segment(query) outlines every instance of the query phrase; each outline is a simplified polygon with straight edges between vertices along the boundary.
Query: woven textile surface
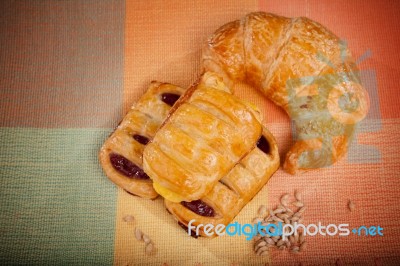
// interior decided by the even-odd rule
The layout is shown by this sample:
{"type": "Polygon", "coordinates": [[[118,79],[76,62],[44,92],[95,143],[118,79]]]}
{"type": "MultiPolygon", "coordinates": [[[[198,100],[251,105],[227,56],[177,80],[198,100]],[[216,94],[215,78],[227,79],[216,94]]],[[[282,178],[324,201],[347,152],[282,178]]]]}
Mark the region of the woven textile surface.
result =
{"type": "MultiPolygon", "coordinates": [[[[241,1],[125,1],[121,0],[87,1],[0,1],[0,11],[0,260],[1,264],[144,265],[318,265],[400,265],[400,227],[397,223],[400,219],[400,90],[398,84],[400,77],[400,4],[396,1],[245,0],[241,1]],[[252,243],[243,236],[223,236],[212,239],[195,239],[187,236],[166,211],[162,199],[148,200],[129,195],[109,181],[101,170],[98,159],[99,148],[130,107],[143,93],[152,79],[187,87],[195,81],[201,72],[200,56],[202,46],[209,35],[222,25],[254,11],[265,11],[289,17],[305,16],[321,23],[347,42],[360,69],[362,81],[370,96],[371,105],[369,113],[359,126],[355,140],[347,156],[333,166],[292,176],[279,169],[267,184],[234,220],[242,224],[251,222],[261,204],[274,207],[283,193],[301,192],[307,206],[303,223],[350,224],[350,229],[362,226],[381,226],[384,236],[370,236],[351,234],[347,236],[307,236],[308,248],[299,254],[271,249],[268,255],[261,257],[254,254],[252,243]],[[144,244],[136,240],[134,234],[135,225],[151,237],[158,251],[152,256],[145,255],[144,244]],[[127,214],[136,218],[133,224],[122,221],[127,214]],[[352,213],[346,205],[350,199],[356,206],[352,213]]],[[[239,83],[234,90],[237,96],[259,106],[265,118],[266,125],[276,138],[282,159],[293,142],[290,120],[284,112],[251,87],[239,83]]]]}

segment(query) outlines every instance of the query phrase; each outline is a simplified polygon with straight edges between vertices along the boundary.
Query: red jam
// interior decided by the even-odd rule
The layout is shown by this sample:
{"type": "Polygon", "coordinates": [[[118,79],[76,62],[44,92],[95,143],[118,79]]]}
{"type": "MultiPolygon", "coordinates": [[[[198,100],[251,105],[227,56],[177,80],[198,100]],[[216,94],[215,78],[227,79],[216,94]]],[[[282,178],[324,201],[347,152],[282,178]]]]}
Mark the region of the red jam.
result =
{"type": "Polygon", "coordinates": [[[205,203],[201,200],[196,200],[194,201],[188,202],[182,201],[181,204],[185,207],[197,214],[201,216],[209,217],[213,217],[215,214],[214,209],[205,203]]]}
{"type": "Polygon", "coordinates": [[[150,139],[144,136],[138,134],[134,134],[136,135],[133,135],[133,138],[138,142],[144,145],[147,145],[150,140],[150,139]]]}
{"type": "Polygon", "coordinates": [[[175,103],[180,97],[180,95],[172,93],[163,93],[161,96],[161,100],[165,103],[169,105],[169,106],[173,106],[175,103]]]}
{"type": "Polygon", "coordinates": [[[258,140],[257,145],[258,148],[265,153],[268,154],[270,153],[270,146],[268,142],[264,136],[260,136],[262,137],[258,140]]]}
{"type": "Polygon", "coordinates": [[[149,179],[149,177],[142,169],[126,158],[121,155],[114,153],[110,153],[109,157],[112,165],[117,171],[126,176],[131,178],[142,179],[149,179]]]}

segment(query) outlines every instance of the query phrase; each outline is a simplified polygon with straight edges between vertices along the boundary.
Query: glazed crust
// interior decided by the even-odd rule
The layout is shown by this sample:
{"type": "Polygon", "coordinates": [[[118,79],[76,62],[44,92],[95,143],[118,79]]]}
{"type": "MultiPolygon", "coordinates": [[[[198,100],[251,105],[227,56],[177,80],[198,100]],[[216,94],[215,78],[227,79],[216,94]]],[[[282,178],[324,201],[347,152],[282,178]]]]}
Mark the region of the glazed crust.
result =
{"type": "Polygon", "coordinates": [[[208,193],[220,179],[230,171],[247,153],[253,149],[262,132],[259,114],[250,107],[231,94],[229,89],[225,85],[220,77],[208,71],[202,77],[199,82],[189,89],[175,105],[168,118],[156,134],[151,143],[146,146],[143,156],[143,168],[153,181],[179,196],[180,200],[189,201],[200,199],[208,193]]]}
{"type": "Polygon", "coordinates": [[[203,50],[202,60],[205,71],[214,71],[220,74],[226,83],[230,86],[239,81],[245,82],[260,90],[277,105],[282,107],[295,122],[297,135],[296,142],[287,154],[284,166],[285,170],[293,174],[298,170],[305,170],[327,166],[332,164],[342,157],[346,152],[353,135],[356,123],[362,120],[367,114],[369,107],[368,94],[361,85],[358,75],[358,70],[349,51],[334,34],[318,23],[306,18],[288,18],[262,12],[248,14],[243,19],[228,23],[220,28],[211,36],[203,50]]]}
{"type": "Polygon", "coordinates": [[[161,96],[164,93],[172,93],[178,95],[184,94],[184,89],[170,84],[157,82],[152,82],[146,92],[125,116],[115,130],[105,142],[100,150],[99,157],[102,168],[109,179],[117,185],[128,192],[135,195],[146,198],[155,198],[159,195],[154,191],[151,179],[140,179],[129,177],[122,174],[113,167],[110,160],[110,154],[117,154],[122,156],[142,169],[142,156],[145,145],[132,138],[136,134],[143,136],[151,140],[169,113],[171,106],[162,101],[161,96]]]}
{"type": "MultiPolygon", "coordinates": [[[[269,151],[267,154],[256,147],[249,153],[226,175],[218,182],[215,185],[210,192],[200,199],[205,203],[214,209],[215,215],[211,217],[202,216],[192,211],[181,204],[165,200],[166,207],[176,220],[182,224],[188,226],[189,221],[193,219],[197,220],[191,225],[208,224],[212,224],[215,226],[219,224],[227,225],[240,211],[258,192],[267,182],[274,172],[278,169],[280,164],[279,159],[279,155],[277,145],[275,140],[271,133],[264,127],[263,134],[269,145],[269,151]]],[[[204,232],[202,227],[198,232],[203,236],[207,236],[204,232]]]]}

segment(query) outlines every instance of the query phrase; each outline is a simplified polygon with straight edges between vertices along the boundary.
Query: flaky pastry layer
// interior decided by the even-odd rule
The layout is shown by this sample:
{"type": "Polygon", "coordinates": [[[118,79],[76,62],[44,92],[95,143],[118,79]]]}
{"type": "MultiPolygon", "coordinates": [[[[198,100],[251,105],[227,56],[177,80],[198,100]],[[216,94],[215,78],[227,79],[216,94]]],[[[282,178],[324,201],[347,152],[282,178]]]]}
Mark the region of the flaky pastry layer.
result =
{"type": "Polygon", "coordinates": [[[168,118],[157,132],[152,141],[146,146],[143,156],[143,166],[145,171],[154,182],[158,184],[155,188],[163,187],[157,191],[167,199],[178,202],[183,201],[190,201],[199,199],[208,193],[220,179],[230,171],[249,151],[253,149],[262,132],[259,114],[245,103],[232,95],[219,76],[214,73],[207,72],[202,77],[199,82],[190,88],[175,105],[168,118]]]}
{"type": "MultiPolygon", "coordinates": [[[[267,143],[260,144],[249,153],[226,175],[218,182],[215,185],[210,192],[199,200],[190,204],[183,202],[178,203],[165,200],[165,204],[167,209],[184,228],[192,220],[196,221],[190,225],[196,226],[200,224],[212,224],[215,226],[218,224],[228,225],[240,211],[259,191],[264,186],[275,171],[279,168],[280,162],[277,144],[271,133],[264,127],[262,137],[267,143]],[[200,208],[195,206],[201,204],[200,208]]],[[[199,234],[203,236],[207,236],[204,232],[204,227],[200,227],[199,234]]]]}
{"type": "Polygon", "coordinates": [[[159,196],[153,188],[153,182],[142,169],[143,154],[144,148],[149,141],[153,138],[157,130],[161,126],[168,114],[174,102],[184,93],[184,89],[177,86],[166,83],[152,82],[145,93],[126,115],[114,131],[105,142],[100,150],[99,157],[101,165],[105,173],[110,180],[128,192],[135,195],[146,198],[154,198],[159,196]]]}

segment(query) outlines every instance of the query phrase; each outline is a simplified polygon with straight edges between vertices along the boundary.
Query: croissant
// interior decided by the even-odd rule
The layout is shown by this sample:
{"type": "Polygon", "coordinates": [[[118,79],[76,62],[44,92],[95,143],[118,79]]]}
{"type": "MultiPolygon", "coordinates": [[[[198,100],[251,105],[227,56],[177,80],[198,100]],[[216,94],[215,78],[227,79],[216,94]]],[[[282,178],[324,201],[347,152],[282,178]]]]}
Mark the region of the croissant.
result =
{"type": "Polygon", "coordinates": [[[266,97],[282,108],[290,117],[294,121],[296,130],[295,143],[288,152],[283,166],[286,171],[293,174],[297,171],[324,167],[333,164],[345,154],[353,136],[356,126],[367,114],[369,107],[368,94],[362,86],[358,76],[358,70],[351,56],[350,52],[338,37],[318,23],[304,17],[296,18],[288,18],[262,12],[248,14],[244,18],[226,24],[219,28],[209,39],[203,50],[202,59],[204,71],[212,71],[217,73],[221,76],[229,88],[238,82],[244,82],[262,91],[266,97]]]}
{"type": "Polygon", "coordinates": [[[183,93],[184,89],[168,83],[152,82],[145,93],[131,109],[100,149],[99,157],[101,165],[105,173],[111,181],[129,193],[138,196],[151,199],[159,196],[153,188],[153,183],[149,177],[142,169],[142,158],[144,147],[154,136],[156,132],[163,122],[173,105],[183,93]]]}

